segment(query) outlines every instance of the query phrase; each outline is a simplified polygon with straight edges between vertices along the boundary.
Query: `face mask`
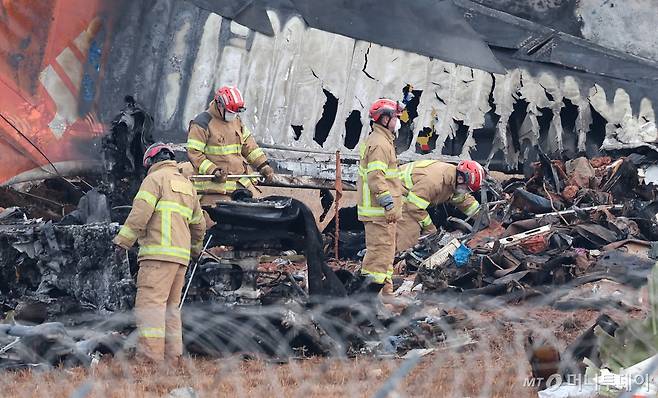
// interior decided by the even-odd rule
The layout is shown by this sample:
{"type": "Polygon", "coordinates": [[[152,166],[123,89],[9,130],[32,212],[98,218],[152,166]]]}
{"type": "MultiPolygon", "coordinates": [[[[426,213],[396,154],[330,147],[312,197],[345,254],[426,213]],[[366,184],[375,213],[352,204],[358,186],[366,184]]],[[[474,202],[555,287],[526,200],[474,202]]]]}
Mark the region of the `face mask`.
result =
{"type": "Polygon", "coordinates": [[[401,123],[400,119],[396,119],[396,123],[394,128],[394,132],[396,136],[397,136],[401,127],[401,123]]]}
{"type": "Polygon", "coordinates": [[[455,192],[459,194],[465,194],[470,192],[470,191],[466,185],[463,185],[459,184],[461,185],[456,185],[456,187],[455,192]]]}
{"type": "Polygon", "coordinates": [[[237,117],[237,113],[233,113],[226,111],[224,115],[224,119],[226,122],[230,122],[236,119],[237,117]]]}

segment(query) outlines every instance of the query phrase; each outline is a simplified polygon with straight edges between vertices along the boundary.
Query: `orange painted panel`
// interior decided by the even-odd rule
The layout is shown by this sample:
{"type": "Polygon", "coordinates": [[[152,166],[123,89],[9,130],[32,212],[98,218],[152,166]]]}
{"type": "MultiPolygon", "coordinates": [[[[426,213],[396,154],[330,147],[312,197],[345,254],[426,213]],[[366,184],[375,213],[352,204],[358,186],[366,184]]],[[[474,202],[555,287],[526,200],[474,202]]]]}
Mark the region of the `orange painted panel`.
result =
{"type": "Polygon", "coordinates": [[[100,78],[106,27],[111,24],[103,11],[103,0],[2,0],[0,7],[0,184],[17,175],[48,164],[47,160],[34,146],[38,147],[54,163],[89,159],[92,155],[89,142],[104,131],[104,127],[97,119],[94,109],[96,87],[100,78]]]}

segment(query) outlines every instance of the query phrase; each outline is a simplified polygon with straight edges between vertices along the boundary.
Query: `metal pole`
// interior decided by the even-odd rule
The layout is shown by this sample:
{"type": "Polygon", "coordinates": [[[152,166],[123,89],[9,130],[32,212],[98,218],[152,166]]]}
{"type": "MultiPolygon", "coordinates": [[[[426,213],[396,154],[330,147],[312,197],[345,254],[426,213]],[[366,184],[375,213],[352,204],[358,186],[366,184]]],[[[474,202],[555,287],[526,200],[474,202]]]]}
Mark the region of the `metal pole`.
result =
{"type": "Polygon", "coordinates": [[[336,150],[336,164],[335,187],[336,194],[335,201],[335,239],[334,246],[335,260],[338,261],[339,259],[339,247],[340,225],[339,211],[340,209],[340,200],[342,196],[343,187],[342,186],[342,179],[341,160],[340,151],[336,150]]]}
{"type": "Polygon", "coordinates": [[[187,296],[190,286],[196,270],[199,262],[203,253],[207,250],[209,244],[210,244],[213,235],[211,234],[208,238],[204,247],[196,261],[193,268],[185,290],[183,296],[179,305],[179,310],[181,309],[187,296]]]}
{"type": "MultiPolygon", "coordinates": [[[[276,180],[271,182],[263,181],[258,182],[260,186],[275,187],[306,189],[332,189],[331,183],[323,179],[300,179],[292,176],[280,174],[276,176],[276,180]]],[[[211,181],[217,178],[213,175],[193,175],[188,178],[192,181],[211,181]]],[[[245,175],[228,175],[226,180],[234,180],[242,178],[263,178],[259,175],[247,174],[245,175]]],[[[356,187],[351,184],[344,186],[341,181],[341,190],[356,191],[356,187]]],[[[204,190],[196,190],[201,194],[206,193],[204,190]]],[[[336,185],[334,182],[333,189],[336,189],[336,185]]]]}
{"type": "MultiPolygon", "coordinates": [[[[226,176],[227,180],[233,180],[237,179],[246,178],[260,179],[263,177],[259,174],[232,174],[226,176]]],[[[216,178],[216,176],[212,175],[193,175],[188,178],[191,180],[212,180],[216,178]]]]}

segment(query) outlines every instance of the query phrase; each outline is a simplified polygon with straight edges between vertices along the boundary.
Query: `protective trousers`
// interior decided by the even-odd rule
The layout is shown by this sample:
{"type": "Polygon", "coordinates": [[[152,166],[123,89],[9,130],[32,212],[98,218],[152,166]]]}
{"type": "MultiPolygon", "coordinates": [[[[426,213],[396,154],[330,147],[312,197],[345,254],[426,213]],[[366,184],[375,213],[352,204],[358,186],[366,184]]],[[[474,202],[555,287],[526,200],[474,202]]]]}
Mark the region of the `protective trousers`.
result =
{"type": "Polygon", "coordinates": [[[138,335],[137,356],[159,363],[165,360],[175,360],[183,354],[183,348],[181,320],[179,306],[183,287],[185,282],[186,267],[176,263],[148,260],[140,261],[137,279],[137,292],[135,304],[135,311],[138,335]]]}
{"type": "Polygon", "coordinates": [[[375,283],[382,284],[386,282],[392,282],[393,270],[393,263],[395,255],[396,227],[395,223],[387,223],[384,219],[380,220],[376,220],[363,222],[365,230],[367,252],[363,261],[361,273],[372,277],[375,283]]]}
{"type": "MultiPolygon", "coordinates": [[[[398,252],[406,250],[412,247],[417,243],[421,233],[426,234],[436,232],[436,227],[431,223],[422,230],[418,218],[419,209],[412,204],[405,202],[403,206],[402,217],[397,223],[396,242],[396,251],[398,252]]],[[[428,213],[422,211],[425,215],[428,213]]]]}

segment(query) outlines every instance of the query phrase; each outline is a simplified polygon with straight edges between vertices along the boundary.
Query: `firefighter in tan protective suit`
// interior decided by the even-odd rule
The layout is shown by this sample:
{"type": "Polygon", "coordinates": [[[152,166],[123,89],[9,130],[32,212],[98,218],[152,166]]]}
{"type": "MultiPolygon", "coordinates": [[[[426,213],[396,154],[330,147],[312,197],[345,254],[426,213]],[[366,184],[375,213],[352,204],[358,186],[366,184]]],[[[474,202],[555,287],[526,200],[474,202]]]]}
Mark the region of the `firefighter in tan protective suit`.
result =
{"type": "Polygon", "coordinates": [[[214,181],[194,182],[194,185],[201,194],[201,205],[214,205],[218,201],[230,200],[231,195],[236,189],[245,188],[251,190],[254,182],[248,178],[241,178],[236,181],[227,179],[227,175],[249,174],[248,164],[255,169],[268,180],[273,177],[274,171],[268,163],[266,155],[256,142],[250,130],[246,127],[237,115],[245,109],[244,100],[239,90],[235,87],[224,86],[217,90],[214,99],[210,104],[207,110],[199,114],[190,123],[188,134],[187,148],[188,158],[200,175],[215,175],[214,181]]]}
{"type": "Polygon", "coordinates": [[[196,192],[191,182],[180,173],[172,148],[160,142],[149,147],[144,156],[144,165],[148,173],[134,199],[131,212],[113,242],[122,249],[129,249],[137,240],[140,246],[138,258],[139,264],[135,310],[138,338],[137,355],[139,359],[148,360],[158,363],[165,360],[176,361],[183,354],[183,347],[179,306],[187,267],[191,258],[200,255],[205,231],[205,222],[196,192]]]}
{"type": "Polygon", "coordinates": [[[359,172],[357,187],[359,202],[357,208],[359,220],[363,222],[365,229],[367,251],[361,267],[360,290],[376,293],[380,291],[386,282],[392,281],[395,244],[396,222],[401,216],[401,182],[398,176],[398,163],[394,145],[395,136],[400,127],[399,117],[404,108],[404,104],[388,99],[379,99],[373,103],[368,113],[373,121],[372,131],[360,148],[359,172]]]}
{"type": "Polygon", "coordinates": [[[400,177],[402,181],[404,194],[402,216],[397,224],[396,245],[396,251],[402,251],[414,246],[421,234],[427,234],[437,231],[427,211],[428,207],[443,203],[451,204],[468,216],[474,216],[480,209],[480,205],[470,193],[479,190],[481,184],[485,177],[484,169],[477,162],[469,160],[460,161],[457,166],[435,160],[421,160],[406,164],[400,167],[400,177]]]}

